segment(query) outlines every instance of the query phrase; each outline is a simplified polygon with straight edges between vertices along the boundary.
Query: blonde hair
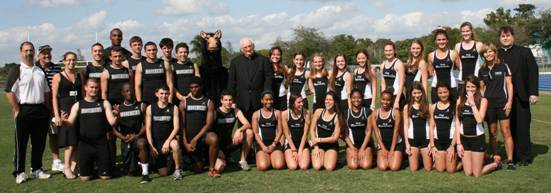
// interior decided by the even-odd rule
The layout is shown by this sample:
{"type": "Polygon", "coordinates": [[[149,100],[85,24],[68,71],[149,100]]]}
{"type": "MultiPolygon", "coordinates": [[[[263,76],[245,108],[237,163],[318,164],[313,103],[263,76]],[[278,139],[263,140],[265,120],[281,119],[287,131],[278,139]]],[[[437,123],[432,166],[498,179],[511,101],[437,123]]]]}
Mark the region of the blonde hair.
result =
{"type": "MultiPolygon", "coordinates": [[[[500,63],[500,59],[498,57],[498,52],[497,48],[494,44],[490,43],[489,44],[485,44],[481,50],[482,55],[483,54],[490,50],[494,51],[495,55],[495,57],[493,61],[492,61],[494,65],[500,63]]],[[[483,68],[487,68],[488,66],[488,61],[484,58],[483,62],[481,66],[483,68]]]]}

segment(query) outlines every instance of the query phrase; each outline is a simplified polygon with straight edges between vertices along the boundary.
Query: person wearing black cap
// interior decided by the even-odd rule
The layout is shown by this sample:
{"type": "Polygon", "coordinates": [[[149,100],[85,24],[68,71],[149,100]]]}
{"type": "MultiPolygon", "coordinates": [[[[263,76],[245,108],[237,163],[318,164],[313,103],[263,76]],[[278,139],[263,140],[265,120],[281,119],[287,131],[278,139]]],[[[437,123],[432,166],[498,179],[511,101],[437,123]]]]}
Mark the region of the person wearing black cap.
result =
{"type": "MultiPolygon", "coordinates": [[[[109,55],[110,52],[113,47],[122,47],[121,43],[123,39],[123,33],[121,29],[117,28],[113,28],[110,32],[110,34],[111,46],[107,47],[103,52],[103,57],[102,55],[103,60],[110,64],[111,61],[109,55]]],[[[125,48],[122,48],[123,56],[123,61],[125,60],[133,54],[125,48]]]]}
{"type": "MultiPolygon", "coordinates": [[[[52,49],[49,45],[44,45],[39,47],[39,53],[38,58],[35,65],[41,67],[45,74],[50,88],[51,90],[53,76],[61,71],[61,67],[56,64],[51,62],[52,57],[51,53],[52,49]]],[[[57,128],[51,125],[49,135],[49,145],[52,157],[52,164],[51,171],[57,171],[62,172],[64,167],[63,163],[59,158],[59,151],[57,145],[57,128]]]]}
{"type": "Polygon", "coordinates": [[[508,65],[512,74],[513,92],[513,100],[510,118],[511,129],[511,133],[513,137],[514,145],[514,161],[522,165],[527,165],[531,163],[533,158],[531,148],[530,131],[531,113],[530,106],[538,103],[539,88],[538,86],[539,76],[537,64],[530,49],[514,44],[514,33],[513,28],[506,26],[499,30],[501,47],[498,51],[498,55],[504,64],[508,65]]]}
{"type": "Polygon", "coordinates": [[[193,169],[197,172],[201,171],[203,167],[203,160],[207,157],[209,168],[208,175],[212,177],[219,177],[221,172],[214,168],[218,155],[218,137],[214,131],[211,128],[214,122],[214,106],[213,102],[202,94],[202,83],[200,78],[195,77],[190,80],[189,85],[191,96],[187,97],[183,102],[181,110],[184,118],[183,135],[183,144],[188,154],[192,157],[193,165],[193,169]]]}
{"type": "Polygon", "coordinates": [[[30,136],[32,145],[31,156],[31,178],[45,179],[50,178],[50,174],[47,174],[42,171],[42,158],[45,146],[46,137],[51,117],[51,113],[48,108],[51,96],[45,74],[38,66],[34,65],[34,58],[35,50],[34,46],[31,42],[25,41],[20,46],[20,53],[21,63],[11,69],[8,75],[5,91],[8,101],[11,106],[15,122],[15,138],[14,165],[14,170],[13,174],[16,178],[16,183],[19,184],[27,180],[27,176],[25,173],[25,165],[27,144],[30,136]]]}

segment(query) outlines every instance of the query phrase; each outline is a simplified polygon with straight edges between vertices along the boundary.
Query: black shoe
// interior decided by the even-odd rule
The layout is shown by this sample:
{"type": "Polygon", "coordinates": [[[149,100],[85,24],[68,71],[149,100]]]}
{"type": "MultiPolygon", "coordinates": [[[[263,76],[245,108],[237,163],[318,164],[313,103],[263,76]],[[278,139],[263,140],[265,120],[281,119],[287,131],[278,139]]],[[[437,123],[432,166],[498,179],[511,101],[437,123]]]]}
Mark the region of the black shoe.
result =
{"type": "Polygon", "coordinates": [[[145,184],[151,181],[151,178],[150,180],[149,175],[142,175],[142,180],[141,178],[140,184],[145,184]]]}
{"type": "Polygon", "coordinates": [[[507,169],[508,171],[512,171],[516,170],[516,168],[513,162],[514,161],[508,160],[507,163],[507,169]]]}
{"type": "Polygon", "coordinates": [[[527,161],[526,161],[522,160],[524,161],[519,161],[518,164],[520,166],[528,166],[530,163],[527,161]]]}

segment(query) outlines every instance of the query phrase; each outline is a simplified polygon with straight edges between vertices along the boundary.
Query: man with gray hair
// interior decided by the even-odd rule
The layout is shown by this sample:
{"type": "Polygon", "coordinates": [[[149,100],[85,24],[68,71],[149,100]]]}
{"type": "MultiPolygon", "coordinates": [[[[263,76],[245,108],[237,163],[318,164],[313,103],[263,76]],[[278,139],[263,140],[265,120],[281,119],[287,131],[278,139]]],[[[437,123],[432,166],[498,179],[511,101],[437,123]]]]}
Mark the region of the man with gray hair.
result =
{"type": "Polygon", "coordinates": [[[238,108],[242,110],[246,118],[250,120],[254,111],[258,110],[261,106],[260,101],[260,96],[261,92],[271,89],[273,71],[269,62],[268,58],[254,51],[254,44],[252,40],[247,38],[240,39],[240,48],[241,54],[232,59],[229,70],[228,89],[234,96],[238,108]]]}

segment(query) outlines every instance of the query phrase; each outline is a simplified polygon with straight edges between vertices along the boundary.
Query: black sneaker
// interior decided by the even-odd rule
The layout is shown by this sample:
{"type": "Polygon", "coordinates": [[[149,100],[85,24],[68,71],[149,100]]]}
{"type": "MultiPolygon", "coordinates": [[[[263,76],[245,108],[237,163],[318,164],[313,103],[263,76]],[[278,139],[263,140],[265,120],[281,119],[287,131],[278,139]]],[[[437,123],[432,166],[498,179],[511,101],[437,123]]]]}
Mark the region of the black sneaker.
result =
{"type": "Polygon", "coordinates": [[[140,184],[145,184],[151,181],[151,178],[150,180],[149,175],[142,175],[142,180],[141,178],[140,184]]]}
{"type": "Polygon", "coordinates": [[[514,165],[513,161],[509,161],[511,160],[507,161],[507,169],[508,171],[512,171],[516,169],[515,165],[514,165]]]}

